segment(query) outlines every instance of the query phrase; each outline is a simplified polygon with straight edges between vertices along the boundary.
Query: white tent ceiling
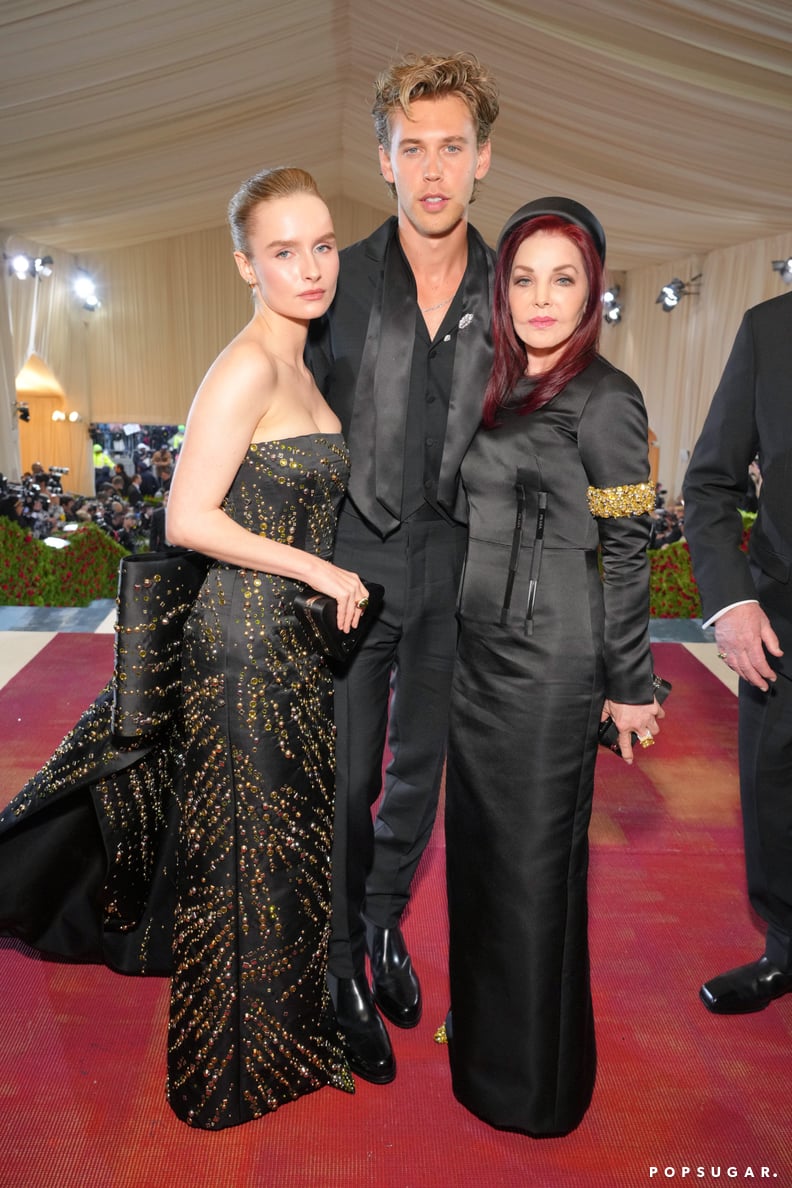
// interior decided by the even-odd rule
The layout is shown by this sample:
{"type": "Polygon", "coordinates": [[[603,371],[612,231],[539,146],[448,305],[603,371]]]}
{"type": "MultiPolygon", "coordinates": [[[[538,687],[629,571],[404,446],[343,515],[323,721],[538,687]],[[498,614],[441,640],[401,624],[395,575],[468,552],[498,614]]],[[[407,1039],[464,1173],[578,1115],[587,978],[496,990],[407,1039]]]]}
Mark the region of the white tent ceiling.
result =
{"type": "Polygon", "coordinates": [[[792,129],[792,2],[786,0],[422,0],[236,0],[5,0],[0,5],[0,228],[38,243],[77,253],[117,247],[220,225],[228,198],[241,180],[265,164],[298,163],[315,173],[326,196],[389,213],[392,204],[378,172],[370,112],[372,78],[390,59],[412,51],[470,49],[490,66],[501,88],[502,109],[493,136],[494,164],[475,211],[475,222],[492,242],[508,213],[531,196],[565,193],[592,205],[609,232],[611,268],[626,269],[760,238],[791,227],[789,148],[792,129]]]}

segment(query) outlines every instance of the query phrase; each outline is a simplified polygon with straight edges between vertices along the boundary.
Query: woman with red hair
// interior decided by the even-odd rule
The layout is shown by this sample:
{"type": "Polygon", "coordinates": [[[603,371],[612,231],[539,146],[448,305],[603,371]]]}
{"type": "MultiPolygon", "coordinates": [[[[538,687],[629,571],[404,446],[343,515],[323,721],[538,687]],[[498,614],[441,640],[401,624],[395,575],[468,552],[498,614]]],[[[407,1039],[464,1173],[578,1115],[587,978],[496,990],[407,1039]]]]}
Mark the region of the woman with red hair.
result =
{"type": "Polygon", "coordinates": [[[591,1100],[596,1062],[587,937],[587,842],[600,720],[610,714],[618,727],[622,758],[632,763],[634,742],[652,745],[662,711],[655,700],[648,634],[649,570],[646,552],[655,490],[649,479],[647,418],[641,394],[632,380],[597,355],[606,236],[592,212],[567,198],[547,198],[523,206],[507,223],[499,240],[493,317],[494,359],[479,430],[461,468],[469,506],[469,546],[459,603],[460,639],[452,694],[446,800],[451,1009],[447,1022],[454,1095],[490,1125],[538,1135],[563,1135],[578,1126],[591,1100]]]}

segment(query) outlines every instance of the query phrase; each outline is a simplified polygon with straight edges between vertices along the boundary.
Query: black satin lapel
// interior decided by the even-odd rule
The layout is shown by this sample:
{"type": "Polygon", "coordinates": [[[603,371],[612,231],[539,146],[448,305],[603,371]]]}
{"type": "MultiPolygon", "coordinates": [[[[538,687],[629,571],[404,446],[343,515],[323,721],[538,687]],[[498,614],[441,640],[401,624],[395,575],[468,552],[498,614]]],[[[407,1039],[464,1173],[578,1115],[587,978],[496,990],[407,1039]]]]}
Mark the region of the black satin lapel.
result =
{"type": "Polygon", "coordinates": [[[448,426],[442,459],[438,489],[438,500],[448,511],[453,513],[457,497],[459,467],[480,421],[484,393],[491,369],[493,354],[491,327],[491,313],[494,278],[494,256],[474,228],[468,227],[468,267],[464,278],[463,312],[457,327],[453,374],[448,416],[448,426]]]}
{"type": "Polygon", "coordinates": [[[348,493],[360,514],[373,523],[375,514],[375,477],[374,446],[376,421],[373,394],[381,316],[382,288],[383,275],[381,271],[371,308],[366,338],[359,368],[349,425],[348,442],[351,466],[348,493]]]}
{"type": "Polygon", "coordinates": [[[376,492],[378,501],[398,520],[401,513],[408,399],[416,328],[417,306],[414,279],[403,261],[397,242],[392,240],[386,258],[379,348],[374,387],[376,415],[376,492]]]}
{"type": "Polygon", "coordinates": [[[388,243],[381,280],[373,302],[355,392],[354,412],[349,439],[351,462],[350,496],[358,511],[384,535],[397,527],[400,521],[407,407],[417,311],[414,282],[402,258],[394,235],[388,243]]]}

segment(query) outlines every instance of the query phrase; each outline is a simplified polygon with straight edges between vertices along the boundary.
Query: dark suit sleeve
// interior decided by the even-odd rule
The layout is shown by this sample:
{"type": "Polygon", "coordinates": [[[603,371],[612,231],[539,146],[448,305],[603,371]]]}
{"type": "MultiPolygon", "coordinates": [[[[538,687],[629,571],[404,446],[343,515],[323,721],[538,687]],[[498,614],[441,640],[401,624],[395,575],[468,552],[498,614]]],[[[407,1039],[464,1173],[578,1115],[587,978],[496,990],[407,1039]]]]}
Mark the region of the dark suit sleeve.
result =
{"type": "Polygon", "coordinates": [[[165,546],[165,518],[164,509],[158,508],[152,513],[149,540],[149,547],[150,551],[155,552],[161,551],[165,546]]]}
{"type": "Polygon", "coordinates": [[[590,396],[579,425],[578,439],[581,458],[594,494],[604,492],[602,514],[594,506],[601,548],[605,618],[604,645],[606,696],[627,704],[645,704],[652,700],[652,662],[648,635],[649,613],[649,563],[647,551],[652,519],[644,509],[654,496],[649,480],[647,415],[641,393],[630,377],[614,369],[602,379],[590,396]]]}
{"type": "Polygon", "coordinates": [[[743,503],[749,465],[759,448],[755,406],[755,351],[751,310],[744,318],[690,461],[684,483],[685,515],[685,533],[692,556],[694,575],[701,594],[705,622],[725,606],[758,597],[746,554],[740,548],[743,532],[740,508],[743,503]]]}
{"type": "Polygon", "coordinates": [[[329,392],[332,366],[332,353],[330,329],[328,315],[312,320],[309,326],[304,356],[305,363],[311,372],[317,387],[323,396],[327,397],[329,392]]]}

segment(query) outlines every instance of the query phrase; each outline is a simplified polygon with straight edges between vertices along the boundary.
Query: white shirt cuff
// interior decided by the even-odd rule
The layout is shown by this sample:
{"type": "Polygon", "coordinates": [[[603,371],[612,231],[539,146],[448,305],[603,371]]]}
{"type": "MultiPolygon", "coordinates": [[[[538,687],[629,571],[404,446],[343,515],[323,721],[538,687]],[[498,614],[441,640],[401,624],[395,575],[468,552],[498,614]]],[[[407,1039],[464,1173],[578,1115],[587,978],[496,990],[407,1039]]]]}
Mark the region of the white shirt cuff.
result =
{"type": "Polygon", "coordinates": [[[716,622],[721,617],[736,606],[743,605],[751,603],[758,604],[759,599],[746,599],[731,604],[721,609],[708,619],[706,622],[702,623],[702,629],[706,629],[716,622]]]}

